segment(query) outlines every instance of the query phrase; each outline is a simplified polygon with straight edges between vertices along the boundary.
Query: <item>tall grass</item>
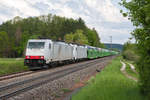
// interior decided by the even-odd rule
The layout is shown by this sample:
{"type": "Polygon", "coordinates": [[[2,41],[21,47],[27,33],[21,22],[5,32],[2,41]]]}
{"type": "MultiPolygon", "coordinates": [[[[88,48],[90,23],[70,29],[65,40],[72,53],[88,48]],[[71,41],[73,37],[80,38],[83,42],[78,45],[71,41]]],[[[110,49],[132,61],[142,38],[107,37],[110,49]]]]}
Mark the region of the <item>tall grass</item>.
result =
{"type": "Polygon", "coordinates": [[[121,66],[122,66],[120,62],[120,58],[119,57],[115,59],[114,59],[111,64],[110,64],[100,73],[96,75],[96,78],[90,80],[87,86],[84,87],[80,92],[73,96],[72,100],[146,100],[139,92],[138,84],[134,81],[130,79],[129,79],[123,75],[120,71],[121,66]]]}
{"type": "Polygon", "coordinates": [[[26,66],[24,66],[24,60],[20,58],[19,59],[17,58],[18,59],[12,58],[0,58],[0,75],[9,74],[22,71],[28,70],[28,67],[26,66]]]}

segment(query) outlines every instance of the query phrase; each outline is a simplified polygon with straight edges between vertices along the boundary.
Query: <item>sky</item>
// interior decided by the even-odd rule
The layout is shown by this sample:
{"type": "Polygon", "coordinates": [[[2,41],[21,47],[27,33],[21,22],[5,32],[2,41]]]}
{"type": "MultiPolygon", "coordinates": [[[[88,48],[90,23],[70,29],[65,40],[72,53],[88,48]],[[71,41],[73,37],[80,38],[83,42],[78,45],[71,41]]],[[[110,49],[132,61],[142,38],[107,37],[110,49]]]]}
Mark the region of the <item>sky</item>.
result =
{"type": "Polygon", "coordinates": [[[95,28],[97,31],[101,39],[101,42],[106,43],[110,43],[110,36],[112,36],[112,42],[115,43],[122,44],[128,41],[129,38],[131,37],[130,32],[132,32],[134,28],[131,23],[128,19],[123,17],[120,13],[120,9],[124,9],[118,4],[121,0],[0,0],[0,24],[15,17],[15,16],[19,16],[25,18],[26,18],[30,16],[37,16],[49,14],[49,13],[58,15],[59,16],[64,16],[68,18],[72,18],[77,19],[80,17],[85,21],[86,25],[90,28],[95,28]]]}

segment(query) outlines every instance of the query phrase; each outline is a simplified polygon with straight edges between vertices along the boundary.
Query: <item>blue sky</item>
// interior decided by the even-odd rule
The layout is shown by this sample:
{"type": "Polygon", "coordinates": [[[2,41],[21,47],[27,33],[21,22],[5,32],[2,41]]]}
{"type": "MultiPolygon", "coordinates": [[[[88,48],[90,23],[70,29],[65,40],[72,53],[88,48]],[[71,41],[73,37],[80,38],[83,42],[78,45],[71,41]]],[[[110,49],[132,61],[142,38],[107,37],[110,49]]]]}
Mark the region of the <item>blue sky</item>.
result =
{"type": "Polygon", "coordinates": [[[120,9],[122,9],[118,3],[121,0],[0,0],[0,23],[13,18],[16,16],[20,16],[24,18],[31,16],[37,16],[50,13],[58,15],[76,19],[80,17],[83,19],[88,27],[92,28],[94,27],[98,32],[102,42],[107,43],[111,42],[110,41],[110,36],[114,37],[113,38],[113,43],[121,43],[121,44],[125,43],[128,39],[130,37],[131,37],[130,33],[134,28],[131,22],[125,18],[120,14],[120,9]]]}

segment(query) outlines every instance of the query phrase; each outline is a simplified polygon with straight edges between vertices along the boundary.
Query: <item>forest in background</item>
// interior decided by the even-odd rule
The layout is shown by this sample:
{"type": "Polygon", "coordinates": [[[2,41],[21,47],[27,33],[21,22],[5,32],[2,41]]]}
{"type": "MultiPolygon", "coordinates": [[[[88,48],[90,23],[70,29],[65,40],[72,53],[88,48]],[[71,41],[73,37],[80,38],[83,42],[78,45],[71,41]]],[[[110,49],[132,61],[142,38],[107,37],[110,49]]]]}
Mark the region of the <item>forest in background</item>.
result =
{"type": "Polygon", "coordinates": [[[123,48],[123,45],[121,44],[108,43],[104,43],[104,45],[106,48],[107,49],[111,49],[115,51],[121,52],[123,48]]]}
{"type": "Polygon", "coordinates": [[[101,43],[100,44],[100,39],[97,32],[94,28],[92,29],[88,28],[85,23],[81,18],[77,19],[67,18],[54,15],[50,14],[46,15],[44,15],[36,17],[20,18],[22,17],[17,16],[13,19],[2,23],[0,26],[0,57],[5,57],[9,58],[22,57],[24,54],[26,46],[28,39],[37,39],[41,37],[44,38],[48,38],[54,40],[60,40],[68,42],[74,42],[80,44],[85,44],[97,47],[101,47],[105,46],[101,43]]]}

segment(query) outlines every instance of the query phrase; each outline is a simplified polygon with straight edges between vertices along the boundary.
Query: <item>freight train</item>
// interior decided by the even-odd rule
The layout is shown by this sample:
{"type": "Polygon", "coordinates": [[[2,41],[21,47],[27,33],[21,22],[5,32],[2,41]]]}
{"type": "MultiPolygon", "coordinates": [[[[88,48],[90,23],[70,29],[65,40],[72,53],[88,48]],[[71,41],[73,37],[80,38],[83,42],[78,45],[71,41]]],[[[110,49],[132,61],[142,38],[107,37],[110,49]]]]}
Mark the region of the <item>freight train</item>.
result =
{"type": "Polygon", "coordinates": [[[109,56],[118,54],[118,52],[113,51],[101,48],[94,47],[86,45],[82,45],[71,43],[67,43],[59,41],[53,41],[49,39],[30,39],[32,40],[28,40],[25,57],[24,64],[30,68],[28,69],[34,70],[32,69],[47,68],[50,66],[61,63],[74,62],[87,59],[95,59],[101,57],[109,56]]]}

